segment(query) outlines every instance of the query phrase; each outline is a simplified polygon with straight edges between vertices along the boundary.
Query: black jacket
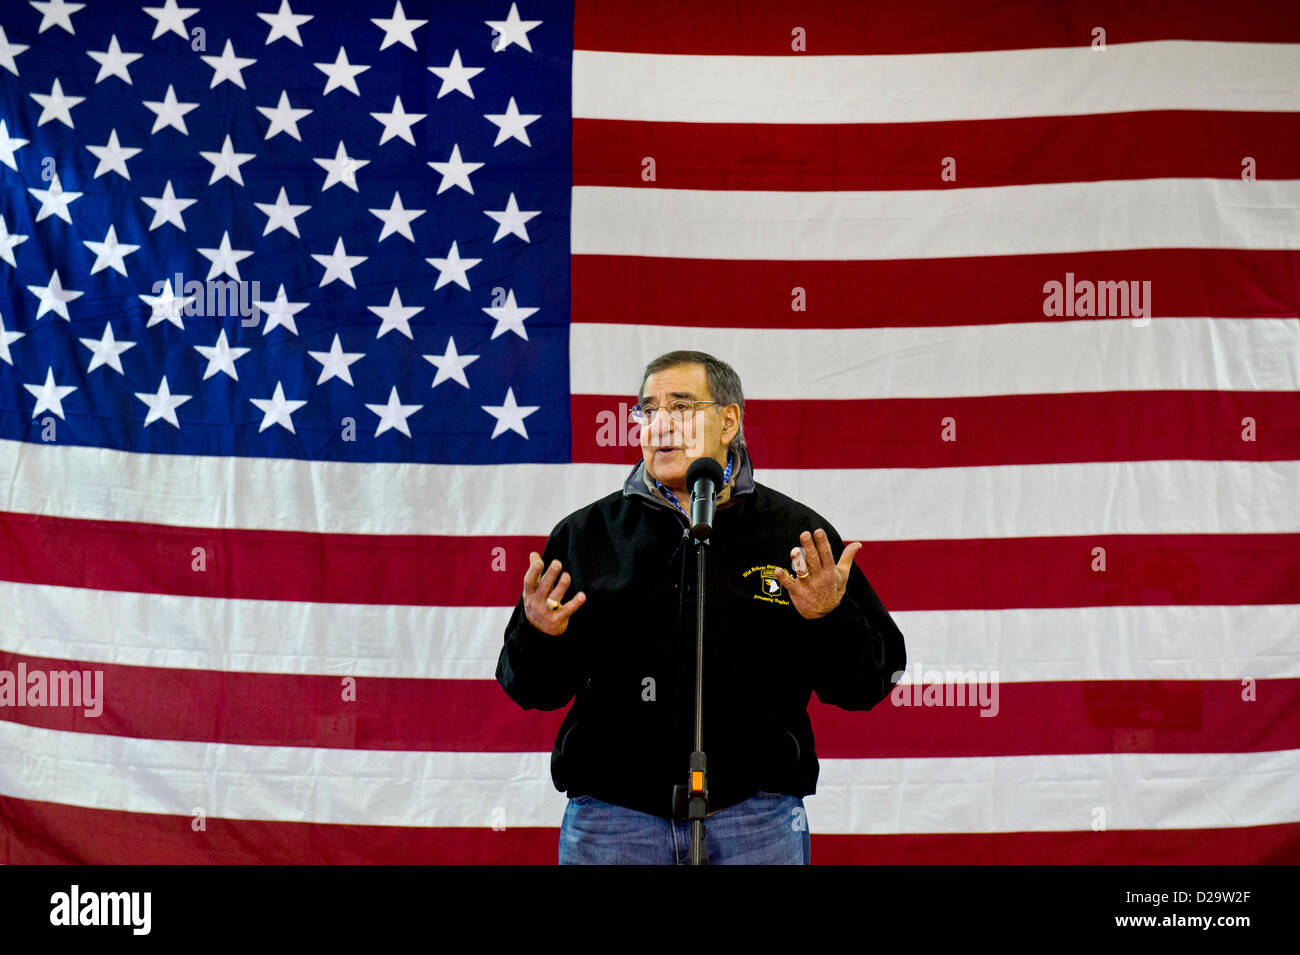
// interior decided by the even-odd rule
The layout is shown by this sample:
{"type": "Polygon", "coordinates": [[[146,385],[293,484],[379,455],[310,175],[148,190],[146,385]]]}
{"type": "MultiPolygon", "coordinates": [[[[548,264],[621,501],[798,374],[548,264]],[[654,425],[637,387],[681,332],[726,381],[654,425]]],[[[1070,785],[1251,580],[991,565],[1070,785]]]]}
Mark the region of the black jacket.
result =
{"type": "MultiPolygon", "coordinates": [[[[685,513],[646,486],[642,461],[619,490],[567,516],[552,530],[541,556],[548,566],[557,557],[573,578],[564,600],[584,590],[587,600],[572,616],[563,636],[546,635],[527,622],[521,597],[508,624],[495,676],[506,692],[524,709],[553,710],[574,701],[559,730],[551,759],[553,784],[573,797],[583,794],[663,817],[671,817],[673,786],[686,781],[694,730],[696,556],[685,513]]],[[[906,663],[904,639],[858,565],[853,565],[844,599],[832,613],[814,620],[802,618],[779,583],[763,572],[789,565],[801,532],[825,528],[836,560],[845,544],[833,527],[811,509],[754,480],[748,455],[743,448],[729,499],[718,507],[706,559],[706,588],[703,734],[711,812],[763,791],[801,795],[815,794],[819,768],[807,706],[813,690],[824,704],[865,711],[886,697],[906,663]]]]}

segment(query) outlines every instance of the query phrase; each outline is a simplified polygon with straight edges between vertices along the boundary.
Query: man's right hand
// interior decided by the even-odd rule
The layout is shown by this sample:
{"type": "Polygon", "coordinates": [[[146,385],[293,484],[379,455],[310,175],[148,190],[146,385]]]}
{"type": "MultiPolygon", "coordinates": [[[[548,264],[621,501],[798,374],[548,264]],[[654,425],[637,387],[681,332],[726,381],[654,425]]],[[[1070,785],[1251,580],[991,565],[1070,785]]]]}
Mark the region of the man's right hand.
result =
{"type": "Polygon", "coordinates": [[[526,618],[533,627],[545,633],[555,636],[561,635],[566,631],[569,618],[586,600],[585,593],[581,591],[566,603],[560,603],[571,581],[567,571],[560,575],[561,562],[555,559],[543,574],[543,559],[535,552],[530,552],[530,565],[524,579],[523,599],[526,618]],[[553,607],[548,601],[558,603],[559,607],[553,607]]]}

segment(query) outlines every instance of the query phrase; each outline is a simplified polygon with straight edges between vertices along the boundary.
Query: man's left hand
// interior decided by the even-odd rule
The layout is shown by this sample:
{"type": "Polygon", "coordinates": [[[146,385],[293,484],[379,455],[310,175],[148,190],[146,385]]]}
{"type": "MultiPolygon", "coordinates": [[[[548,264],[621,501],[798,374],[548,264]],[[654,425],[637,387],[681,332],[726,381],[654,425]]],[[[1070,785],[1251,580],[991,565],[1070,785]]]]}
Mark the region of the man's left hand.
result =
{"type": "MultiPolygon", "coordinates": [[[[780,581],[787,590],[796,609],[805,619],[814,619],[827,615],[838,606],[845,593],[855,554],[862,546],[861,542],[852,542],[846,546],[838,562],[834,560],[828,538],[824,530],[819,527],[813,535],[806,531],[800,535],[803,553],[806,557],[806,576],[795,577],[783,568],[779,569],[780,581]]],[[[793,548],[791,554],[792,560],[799,562],[800,548],[793,548]]]]}

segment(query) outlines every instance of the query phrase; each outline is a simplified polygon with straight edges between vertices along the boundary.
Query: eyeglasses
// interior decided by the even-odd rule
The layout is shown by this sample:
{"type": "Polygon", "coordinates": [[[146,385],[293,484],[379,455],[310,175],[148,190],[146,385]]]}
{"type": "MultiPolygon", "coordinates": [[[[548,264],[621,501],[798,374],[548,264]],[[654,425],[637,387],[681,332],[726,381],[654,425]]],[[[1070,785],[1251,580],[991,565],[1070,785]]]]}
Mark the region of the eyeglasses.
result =
{"type": "Polygon", "coordinates": [[[647,427],[662,408],[667,410],[668,417],[673,422],[678,424],[693,418],[697,406],[715,404],[715,401],[696,401],[676,400],[664,406],[643,406],[639,404],[631,408],[630,417],[635,422],[647,427]]]}

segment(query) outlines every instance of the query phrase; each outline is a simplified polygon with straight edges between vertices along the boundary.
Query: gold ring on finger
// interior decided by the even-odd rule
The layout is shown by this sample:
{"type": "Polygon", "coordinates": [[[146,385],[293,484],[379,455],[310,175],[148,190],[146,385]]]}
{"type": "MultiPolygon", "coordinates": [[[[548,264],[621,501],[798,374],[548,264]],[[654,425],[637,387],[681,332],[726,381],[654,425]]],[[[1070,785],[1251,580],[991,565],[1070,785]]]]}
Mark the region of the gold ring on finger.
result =
{"type": "Polygon", "coordinates": [[[562,605],[559,601],[552,599],[548,598],[547,603],[551,610],[556,610],[560,609],[562,605]]]}

